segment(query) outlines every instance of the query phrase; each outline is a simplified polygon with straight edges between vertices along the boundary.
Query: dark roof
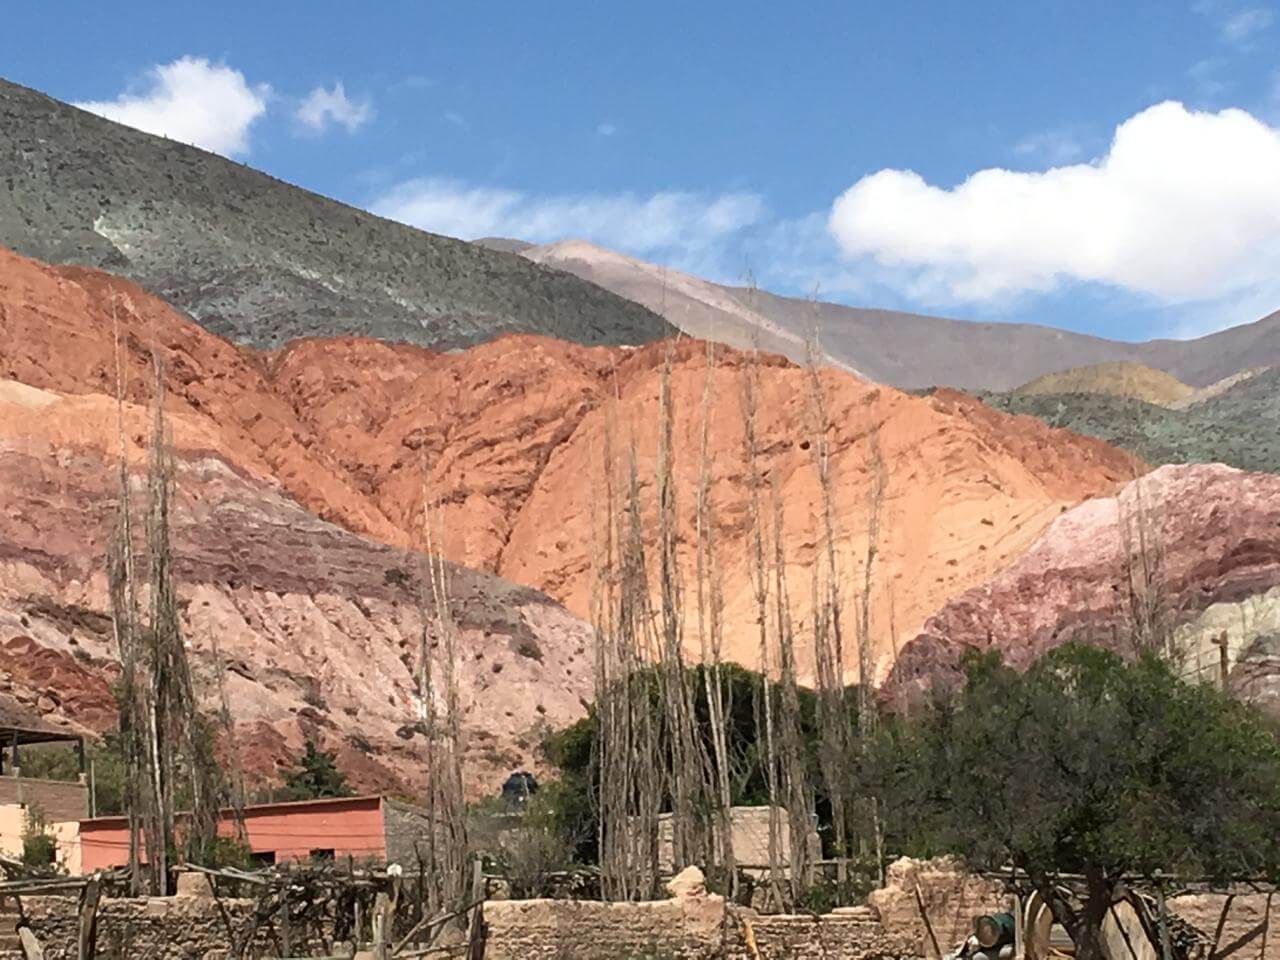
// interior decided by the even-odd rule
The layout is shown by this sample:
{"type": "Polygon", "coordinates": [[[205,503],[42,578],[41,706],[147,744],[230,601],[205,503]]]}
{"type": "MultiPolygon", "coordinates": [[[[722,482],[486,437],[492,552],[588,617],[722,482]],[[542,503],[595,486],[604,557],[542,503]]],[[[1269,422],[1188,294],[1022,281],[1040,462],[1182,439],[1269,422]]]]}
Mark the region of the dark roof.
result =
{"type": "Polygon", "coordinates": [[[19,745],[49,742],[82,740],[82,736],[74,730],[48,722],[36,711],[7,694],[0,694],[0,747],[8,746],[16,740],[19,745]]]}

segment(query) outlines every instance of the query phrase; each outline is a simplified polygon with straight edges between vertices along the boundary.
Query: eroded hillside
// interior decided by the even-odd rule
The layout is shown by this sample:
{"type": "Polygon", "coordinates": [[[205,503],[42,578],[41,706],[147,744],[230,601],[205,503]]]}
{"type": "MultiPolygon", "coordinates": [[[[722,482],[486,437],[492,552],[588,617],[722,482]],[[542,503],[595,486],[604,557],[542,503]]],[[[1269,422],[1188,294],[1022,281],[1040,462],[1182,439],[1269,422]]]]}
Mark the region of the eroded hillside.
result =
{"type": "MultiPolygon", "coordinates": [[[[276,354],[259,354],[215,337],[131,284],[88,269],[50,267],[0,253],[0,377],[59,393],[112,395],[118,342],[127,399],[139,404],[149,397],[153,346],[164,361],[170,409],[203,437],[197,444],[238,470],[274,480],[306,510],[358,533],[399,547],[420,543],[423,498],[441,501],[449,559],[543,591],[582,617],[590,612],[592,509],[600,506],[606,433],[618,451],[635,442],[642,491],[652,503],[661,372],[669,347],[589,348],[541,338],[509,337],[449,355],[364,340],[303,340],[276,354]]],[[[921,399],[825,369],[820,376],[827,406],[841,573],[852,601],[866,550],[870,438],[874,433],[882,453],[885,484],[871,623],[877,672],[887,671],[899,641],[911,637],[944,602],[1004,568],[1062,511],[1089,497],[1106,494],[1144,468],[1103,443],[993,412],[965,395],[943,391],[921,399]]],[[[761,466],[782,504],[786,559],[795,597],[808,597],[808,571],[816,548],[819,493],[813,459],[808,371],[766,356],[759,364],[761,466]]],[[[752,664],[757,637],[747,562],[748,490],[739,399],[746,357],[722,350],[711,381],[712,498],[724,568],[727,655],[752,664]]],[[[684,340],[671,349],[679,529],[686,582],[692,575],[693,503],[706,364],[704,345],[684,340]]],[[[102,428],[75,419],[58,428],[80,443],[102,442],[102,428]]]]}

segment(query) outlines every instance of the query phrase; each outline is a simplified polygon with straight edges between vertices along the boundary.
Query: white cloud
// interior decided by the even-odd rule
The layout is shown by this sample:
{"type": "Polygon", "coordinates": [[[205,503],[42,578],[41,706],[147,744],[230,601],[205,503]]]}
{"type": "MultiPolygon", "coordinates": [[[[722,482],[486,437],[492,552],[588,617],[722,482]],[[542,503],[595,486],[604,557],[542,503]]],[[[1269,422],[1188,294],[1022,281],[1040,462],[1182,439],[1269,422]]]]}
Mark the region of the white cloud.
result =
{"type": "Polygon", "coordinates": [[[1257,34],[1263,32],[1271,26],[1275,19],[1274,12],[1265,8],[1251,8],[1238,11],[1227,16],[1221,23],[1221,31],[1223,39],[1230,43],[1237,44],[1245,43],[1257,34]]]}
{"type": "Polygon", "coordinates": [[[317,86],[303,101],[296,112],[295,117],[306,129],[314,133],[322,133],[332,122],[345,127],[348,132],[353,132],[370,120],[373,114],[372,105],[368,98],[353,100],[346,95],[342,81],[337,81],[331,91],[317,86]]]}
{"type": "Polygon", "coordinates": [[[845,256],[898,270],[914,296],[937,301],[978,302],[1025,292],[1051,290],[1065,281],[1096,282],[1174,302],[1243,296],[1262,287],[1274,290],[1280,273],[1280,131],[1239,109],[1200,113],[1168,101],[1143,111],[1118,126],[1108,154],[1094,162],[1028,173],[982,169],[953,189],[940,189],[909,170],[883,170],[861,179],[834,202],[827,225],[845,256]]]}
{"type": "Polygon", "coordinates": [[[248,135],[251,125],[265,113],[271,88],[264,83],[250,87],[242,73],[223,64],[189,56],[148,70],[149,88],[142,94],[125,93],[111,101],[80,102],[76,106],[123,124],[229,156],[249,153],[248,135]]]}
{"type": "Polygon", "coordinates": [[[601,122],[597,128],[597,132],[600,136],[609,137],[613,136],[618,132],[618,128],[616,124],[609,122],[601,122]]]}
{"type": "Polygon", "coordinates": [[[654,257],[686,269],[714,269],[725,240],[759,221],[765,211],[760,197],[750,193],[729,193],[713,196],[684,192],[663,192],[644,197],[629,193],[560,195],[540,197],[502,188],[476,186],[452,180],[429,178],[401,183],[369,206],[375,213],[437,233],[469,239],[492,235],[514,237],[541,244],[566,239],[583,239],[640,256],[654,257]]]}

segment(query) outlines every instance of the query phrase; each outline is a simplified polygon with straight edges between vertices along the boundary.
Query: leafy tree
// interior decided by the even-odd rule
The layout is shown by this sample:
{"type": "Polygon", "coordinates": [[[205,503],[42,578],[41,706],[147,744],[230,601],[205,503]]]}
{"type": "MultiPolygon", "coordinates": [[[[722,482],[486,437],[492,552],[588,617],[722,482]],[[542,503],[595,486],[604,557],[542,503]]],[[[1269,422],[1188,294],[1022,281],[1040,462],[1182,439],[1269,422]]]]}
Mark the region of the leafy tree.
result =
{"type": "Polygon", "coordinates": [[[888,842],[904,852],[961,854],[974,867],[996,869],[1012,864],[1026,872],[1075,936],[1081,960],[1098,958],[1101,923],[1122,877],[1164,871],[1221,879],[1246,875],[1280,877],[1280,745],[1256,711],[1207,686],[1186,684],[1164,663],[1150,656],[1131,663],[1098,649],[1067,644],[1044,657],[1022,675],[1003,666],[990,654],[967,662],[967,683],[954,699],[915,718],[887,723],[867,756],[863,780],[880,798],[888,842]],[[1054,892],[1052,880],[1056,873],[1082,874],[1087,890],[1078,916],[1054,892]]]}
{"type": "Polygon", "coordinates": [[[285,774],[284,792],[288,800],[300,800],[343,797],[352,796],[354,792],[347,786],[345,776],[335,767],[335,754],[318,748],[313,741],[307,740],[304,753],[297,768],[285,774]]]}
{"type": "Polygon", "coordinates": [[[57,847],[55,838],[50,834],[48,822],[41,807],[37,804],[31,804],[26,811],[22,836],[22,862],[27,866],[39,868],[53,867],[55,864],[57,847]]]}

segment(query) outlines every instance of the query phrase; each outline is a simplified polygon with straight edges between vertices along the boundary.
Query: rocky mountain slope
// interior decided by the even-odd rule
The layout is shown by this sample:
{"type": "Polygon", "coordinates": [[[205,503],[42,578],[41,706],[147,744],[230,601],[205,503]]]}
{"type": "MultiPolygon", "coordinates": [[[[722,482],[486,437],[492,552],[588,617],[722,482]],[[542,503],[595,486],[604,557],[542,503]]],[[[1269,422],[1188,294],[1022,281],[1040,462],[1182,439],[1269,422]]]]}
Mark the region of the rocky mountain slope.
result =
{"type": "Polygon", "coordinates": [[[139,282],[211,330],[234,341],[269,348],[302,336],[355,334],[446,348],[468,345],[505,332],[532,332],[585,343],[639,343],[663,336],[669,329],[653,312],[563,272],[541,268],[522,259],[397,224],[290,185],[213,154],[103,119],[0,79],[0,244],[48,262],[99,266],[139,282]]]}
{"type": "Polygon", "coordinates": [[[1280,472],[1280,367],[1254,373],[1219,392],[1210,390],[1207,399],[1173,409],[1139,400],[1094,393],[1038,394],[980,394],[985,403],[1000,411],[1036,417],[1048,425],[1099,438],[1128,450],[1152,464],[1220,462],[1254,471],[1280,472]]]}
{"type": "Polygon", "coordinates": [[[998,649],[1007,663],[1023,668],[1048,649],[1073,639],[1126,651],[1135,621],[1155,624],[1171,637],[1186,676],[1217,681],[1223,638],[1227,646],[1230,688],[1244,698],[1254,700],[1280,716],[1280,476],[1244,472],[1220,465],[1165,466],[1128,485],[1117,497],[1091,500],[1058,517],[1023,555],[1003,571],[945,605],[903,649],[883,692],[891,701],[905,702],[932,684],[954,681],[963,651],[998,649]]]}
{"type": "Polygon", "coordinates": [[[835,364],[853,370],[874,381],[909,390],[942,385],[968,390],[1011,390],[1036,377],[1069,368],[1116,361],[1140,363],[1165,372],[1194,387],[1203,387],[1251,367],[1280,364],[1280,311],[1255,322],[1189,341],[1158,340],[1139,343],[1113,341],[1025,323],[979,323],[782,297],[761,291],[716,285],[575,240],[523,250],[522,256],[575,274],[659,311],[667,303],[666,317],[695,336],[709,336],[742,346],[758,338],[763,348],[803,359],[803,341],[817,330],[823,350],[835,364]]]}
{"type": "MultiPolygon", "coordinates": [[[[174,545],[180,604],[198,689],[212,707],[221,701],[217,676],[225,665],[225,692],[235,720],[234,745],[245,761],[251,786],[274,781],[280,765],[291,765],[307,737],[335,750],[343,770],[363,789],[419,793],[424,741],[417,725],[416,669],[423,617],[433,615],[430,600],[420,605],[417,588],[420,557],[351,533],[314,516],[285,494],[269,474],[223,457],[224,440],[203,419],[175,412],[172,419],[178,468],[174,545]]],[[[114,510],[116,401],[101,394],[69,395],[6,384],[0,391],[0,486],[5,492],[0,518],[0,660],[9,692],[45,711],[101,732],[116,722],[108,684],[116,672],[104,568],[105,542],[114,510]]],[[[510,770],[537,764],[538,729],[576,720],[592,690],[588,627],[546,596],[455,565],[449,574],[460,638],[459,682],[465,717],[467,779],[473,791],[490,793],[510,770]]],[[[141,470],[149,421],[147,409],[129,404],[124,427],[133,467],[141,470]]],[[[136,483],[140,509],[142,477],[136,483]]]]}
{"type": "MultiPolygon", "coordinates": [[[[203,429],[202,447],[242,471],[276,479],[287,494],[318,517],[391,545],[420,543],[422,492],[441,502],[448,558],[542,591],[584,618],[590,611],[592,514],[600,509],[606,432],[620,452],[634,440],[643,495],[652,505],[661,367],[671,352],[681,560],[690,587],[699,424],[706,367],[704,345],[689,341],[630,349],[592,348],[537,338],[507,336],[463,352],[445,354],[369,340],[303,340],[271,355],[237,347],[202,330],[132,284],[83,268],[52,268],[0,253],[0,377],[57,393],[110,395],[114,391],[116,326],[129,401],[142,404],[149,398],[152,343],[164,360],[170,409],[203,429]]],[[[888,669],[898,640],[910,636],[949,598],[992,575],[1019,554],[1057,514],[1087,497],[1105,494],[1145,467],[1104,444],[993,412],[965,395],[944,391],[925,399],[871,386],[833,369],[821,373],[828,408],[842,571],[853,584],[866,550],[869,437],[875,431],[884,458],[885,492],[872,620],[877,670],[888,669]]],[[[820,506],[808,422],[809,373],[773,356],[759,361],[761,465],[783,504],[784,536],[795,598],[807,597],[820,506]]],[[[746,358],[724,351],[713,379],[712,493],[725,576],[726,651],[746,663],[755,662],[755,616],[747,564],[749,487],[742,455],[741,384],[746,358]]],[[[70,421],[57,429],[90,431],[70,421]]]]}

